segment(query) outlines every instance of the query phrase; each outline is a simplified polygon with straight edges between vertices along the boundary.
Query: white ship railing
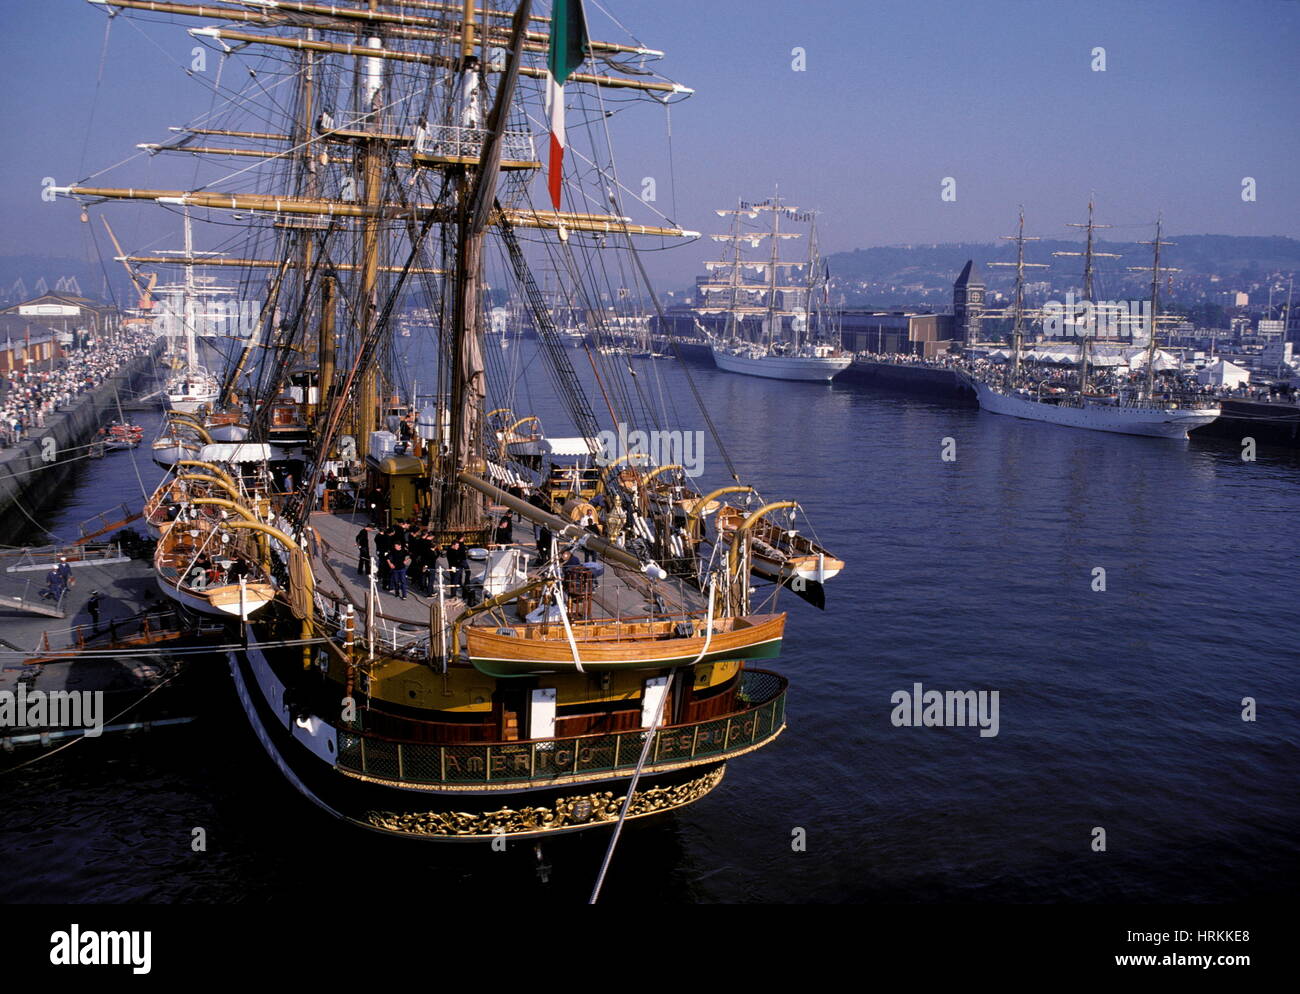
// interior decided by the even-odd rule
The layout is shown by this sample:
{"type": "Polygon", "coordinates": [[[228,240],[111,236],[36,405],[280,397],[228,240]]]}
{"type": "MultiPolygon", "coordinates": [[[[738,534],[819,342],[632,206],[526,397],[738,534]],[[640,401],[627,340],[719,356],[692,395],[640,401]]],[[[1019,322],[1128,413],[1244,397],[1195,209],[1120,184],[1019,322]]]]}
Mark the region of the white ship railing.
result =
{"type": "MultiPolygon", "coordinates": [[[[417,153],[447,157],[480,158],[483,145],[490,135],[486,129],[454,126],[436,125],[417,135],[416,148],[417,153]]],[[[502,158],[506,160],[535,161],[534,145],[531,133],[522,131],[506,131],[503,137],[502,158]]]]}

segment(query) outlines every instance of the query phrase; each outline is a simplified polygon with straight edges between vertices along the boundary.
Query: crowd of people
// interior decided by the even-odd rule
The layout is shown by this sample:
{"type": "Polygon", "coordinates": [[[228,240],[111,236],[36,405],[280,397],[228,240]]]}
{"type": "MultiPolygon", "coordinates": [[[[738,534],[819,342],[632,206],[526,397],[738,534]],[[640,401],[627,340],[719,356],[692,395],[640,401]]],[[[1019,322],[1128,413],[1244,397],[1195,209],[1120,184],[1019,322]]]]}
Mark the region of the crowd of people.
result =
{"type": "Polygon", "coordinates": [[[85,348],[70,352],[64,358],[53,361],[52,368],[44,368],[47,363],[12,369],[0,376],[0,449],[18,445],[33,431],[43,429],[56,411],[68,409],[82,393],[96,388],[134,359],[148,352],[157,339],[151,330],[142,329],[117,332],[90,341],[85,348]]]}
{"type": "MultiPolygon", "coordinates": [[[[385,525],[388,514],[386,495],[376,487],[363,494],[375,524],[363,526],[355,536],[358,557],[357,572],[364,577],[372,575],[383,591],[404,600],[413,589],[427,597],[435,593],[439,579],[438,570],[444,558],[446,563],[441,580],[468,602],[473,594],[469,564],[469,545],[458,538],[448,543],[440,542],[434,529],[409,519],[385,525]]],[[[536,551],[532,565],[539,568],[550,564],[560,552],[552,532],[545,524],[534,523],[531,528],[536,551]]],[[[513,545],[517,513],[505,509],[493,522],[492,542],[498,549],[513,545]]],[[[541,490],[510,486],[510,494],[552,514],[556,510],[541,490]]],[[[562,567],[581,567],[597,558],[595,551],[582,547],[582,562],[572,549],[560,557],[562,567]]],[[[588,512],[577,523],[588,531],[599,534],[602,524],[588,512]]],[[[593,504],[603,508],[605,501],[598,495],[593,504]]]]}
{"type": "MultiPolygon", "coordinates": [[[[1161,391],[1212,398],[1235,398],[1284,403],[1300,403],[1300,392],[1275,384],[1244,384],[1234,387],[1218,386],[1197,382],[1184,373],[1180,375],[1171,371],[1160,373],[1158,380],[1161,391]]],[[[969,357],[953,352],[927,357],[902,353],[858,352],[854,358],[870,362],[961,371],[981,380],[998,381],[1009,367],[1009,362],[985,357],[969,357]]],[[[1098,393],[1112,393],[1145,386],[1147,373],[1141,368],[1092,365],[1089,374],[1089,389],[1098,393]]],[[[1036,384],[1040,382],[1046,387],[1077,389],[1078,373],[1075,367],[1026,362],[1024,377],[1036,384]]]]}
{"type": "Polygon", "coordinates": [[[870,362],[914,366],[922,366],[934,368],[969,369],[971,363],[956,353],[950,352],[928,357],[906,353],[880,353],[864,351],[855,353],[855,359],[870,362]]]}
{"type": "Polygon", "coordinates": [[[440,560],[445,556],[448,572],[444,581],[461,591],[462,597],[466,597],[468,584],[468,549],[462,541],[455,539],[445,547],[437,543],[432,529],[406,521],[383,527],[363,526],[356,536],[358,552],[358,572],[364,576],[373,574],[383,590],[405,600],[408,594],[408,580],[427,597],[433,594],[440,560]]]}

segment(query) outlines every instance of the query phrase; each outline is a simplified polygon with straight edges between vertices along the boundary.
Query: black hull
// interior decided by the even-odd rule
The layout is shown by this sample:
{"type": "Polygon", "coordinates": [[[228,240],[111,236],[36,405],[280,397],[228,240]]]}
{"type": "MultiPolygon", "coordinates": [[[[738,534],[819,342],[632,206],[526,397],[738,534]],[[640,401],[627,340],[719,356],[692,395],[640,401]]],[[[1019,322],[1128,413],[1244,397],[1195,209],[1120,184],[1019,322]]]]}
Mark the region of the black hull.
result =
{"type": "MultiPolygon", "coordinates": [[[[237,695],[257,738],[279,770],[298,792],[331,816],[372,831],[410,838],[444,842],[536,838],[612,826],[616,821],[631,778],[627,776],[539,789],[439,792],[403,788],[340,771],[293,736],[286,724],[281,702],[270,703],[259,682],[257,668],[268,665],[256,650],[232,652],[229,658],[237,695]]],[[[629,819],[680,808],[709,793],[723,779],[725,760],[640,778],[629,819]]]]}

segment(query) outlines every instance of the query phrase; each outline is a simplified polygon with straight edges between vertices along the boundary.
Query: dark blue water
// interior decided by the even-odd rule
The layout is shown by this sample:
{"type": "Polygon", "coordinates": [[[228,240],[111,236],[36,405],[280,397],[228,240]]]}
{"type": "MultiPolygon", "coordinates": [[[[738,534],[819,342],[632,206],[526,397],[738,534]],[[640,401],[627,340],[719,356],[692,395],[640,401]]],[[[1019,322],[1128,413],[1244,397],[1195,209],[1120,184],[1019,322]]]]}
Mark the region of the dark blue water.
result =
{"type": "MultiPolygon", "coordinates": [[[[734,460],[768,499],[798,497],[824,543],[850,562],[829,588],[825,614],[784,594],[790,617],[780,670],[791,678],[787,732],[772,746],[732,763],[716,792],[685,811],[627,826],[604,891],[608,902],[835,901],[1201,902],[1282,897],[1300,883],[1300,791],[1296,512],[1300,510],[1300,465],[1293,453],[1267,451],[1245,464],[1235,446],[1122,437],[1024,422],[908,395],[747,378],[691,367],[734,460]],[[999,735],[981,738],[976,728],[895,728],[890,695],[920,683],[927,689],[999,691],[999,735]],[[1255,699],[1258,721],[1242,721],[1242,698],[1255,699]],[[956,462],[940,459],[944,438],[956,440],[956,462]],[[1106,569],[1106,591],[1092,590],[1094,567],[1106,569]],[[806,852],[791,851],[794,829],[805,830],[806,852]],[[1091,849],[1096,827],[1106,830],[1106,852],[1091,849]]],[[[0,896],[11,900],[370,900],[402,895],[584,900],[607,838],[591,832],[545,844],[546,883],[527,845],[504,854],[373,837],[331,822],[294,796],[259,750],[214,659],[211,688],[198,723],[138,741],[85,743],[0,781],[0,848],[7,856],[0,896]],[[207,829],[208,852],[191,852],[192,827],[207,829]]],[[[88,467],[95,481],[55,518],[54,528],[139,491],[123,455],[88,467]]],[[[538,413],[551,434],[570,433],[557,406],[545,403],[533,347],[525,342],[507,361],[533,385],[506,399],[519,414],[538,413]]],[[[646,393],[673,397],[684,429],[704,428],[675,362],[642,371],[646,393]]],[[[726,469],[708,441],[705,483],[723,481],[726,469]]]]}

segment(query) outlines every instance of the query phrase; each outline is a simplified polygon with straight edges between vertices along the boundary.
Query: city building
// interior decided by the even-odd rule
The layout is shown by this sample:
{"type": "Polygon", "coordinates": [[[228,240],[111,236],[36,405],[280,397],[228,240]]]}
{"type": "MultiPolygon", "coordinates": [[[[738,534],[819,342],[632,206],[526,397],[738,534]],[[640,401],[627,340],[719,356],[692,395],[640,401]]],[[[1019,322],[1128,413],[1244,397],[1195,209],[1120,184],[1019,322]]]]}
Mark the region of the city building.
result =
{"type": "Polygon", "coordinates": [[[953,286],[953,337],[963,342],[976,342],[980,337],[982,316],[984,311],[986,286],[978,269],[972,260],[968,260],[953,286]]]}
{"type": "Polygon", "coordinates": [[[47,293],[0,310],[0,315],[15,315],[33,320],[50,329],[66,332],[86,331],[96,335],[117,330],[119,317],[116,307],[96,303],[86,298],[63,293],[47,293]]]}
{"type": "Polygon", "coordinates": [[[1285,336],[1286,324],[1282,319],[1266,319],[1262,318],[1257,321],[1256,333],[1258,337],[1267,341],[1276,340],[1283,340],[1285,336]]]}
{"type": "Polygon", "coordinates": [[[0,373],[5,373],[18,369],[51,369],[66,353],[66,348],[73,343],[73,334],[53,329],[22,315],[0,313],[0,373]]]}
{"type": "Polygon", "coordinates": [[[929,357],[948,351],[954,337],[954,315],[913,313],[901,311],[876,311],[864,309],[843,309],[838,314],[843,348],[852,352],[903,353],[929,357]]]}

